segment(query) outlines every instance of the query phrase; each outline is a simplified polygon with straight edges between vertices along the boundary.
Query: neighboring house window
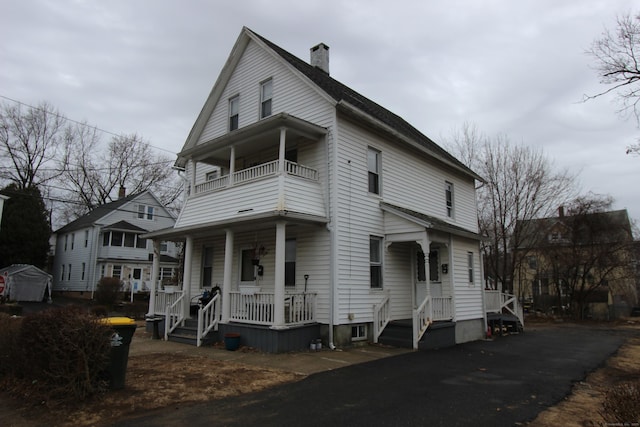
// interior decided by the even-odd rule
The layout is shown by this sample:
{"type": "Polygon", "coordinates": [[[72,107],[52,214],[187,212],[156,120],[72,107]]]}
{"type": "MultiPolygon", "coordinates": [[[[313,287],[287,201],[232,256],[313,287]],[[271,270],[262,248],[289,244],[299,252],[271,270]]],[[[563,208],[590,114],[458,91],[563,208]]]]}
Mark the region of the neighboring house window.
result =
{"type": "Polygon", "coordinates": [[[528,264],[530,269],[537,270],[537,260],[536,256],[530,256],[528,257],[527,258],[528,264]]]}
{"type": "Polygon", "coordinates": [[[69,267],[68,270],[68,280],[71,280],[71,275],[72,265],[70,264],[67,266],[69,267]]]}
{"type": "Polygon", "coordinates": [[[88,247],[89,233],[89,231],[87,230],[85,231],[84,246],[85,248],[88,247]]]}
{"type": "Polygon", "coordinates": [[[445,182],[445,193],[446,207],[446,211],[447,217],[453,218],[454,214],[454,207],[453,196],[454,198],[453,189],[453,183],[449,182],[445,182]]]}
{"type": "Polygon", "coordinates": [[[123,240],[123,232],[116,231],[112,231],[111,234],[111,241],[110,246],[122,246],[123,240]]]}
{"type": "Polygon", "coordinates": [[[120,279],[122,275],[122,266],[120,265],[114,265],[112,268],[112,277],[120,279]]]}
{"type": "Polygon", "coordinates": [[[169,267],[162,267],[160,270],[160,280],[169,279],[171,279],[173,276],[173,268],[169,267]]]}
{"type": "Polygon", "coordinates": [[[136,248],[142,249],[146,249],[147,247],[147,239],[141,237],[137,235],[136,248]]]}
{"type": "Polygon", "coordinates": [[[296,239],[287,239],[285,247],[285,286],[295,286],[296,270],[296,239]]]}
{"type": "Polygon", "coordinates": [[[68,243],[68,237],[70,236],[66,235],[65,234],[64,247],[64,251],[67,251],[68,243]]]}
{"type": "Polygon", "coordinates": [[[84,280],[85,279],[86,263],[83,262],[82,265],[81,276],[81,280],[84,280]]]}
{"type": "Polygon", "coordinates": [[[560,240],[561,238],[561,234],[558,232],[552,232],[549,236],[549,240],[553,242],[556,242],[560,240]]]}
{"type": "Polygon", "coordinates": [[[254,249],[246,249],[241,251],[241,282],[250,282],[255,280],[255,271],[253,263],[254,249]]]}
{"type": "Polygon", "coordinates": [[[75,237],[75,233],[72,233],[71,236],[71,250],[75,249],[74,248],[75,237]]]}
{"type": "Polygon", "coordinates": [[[474,284],[474,256],[473,252],[469,252],[467,253],[468,263],[468,281],[470,285],[474,284]]]}
{"type": "Polygon", "coordinates": [[[380,194],[380,179],[381,159],[381,155],[380,151],[370,148],[368,150],[368,192],[376,194],[380,194]]]}
{"type": "Polygon", "coordinates": [[[127,247],[135,247],[135,239],[136,235],[132,233],[125,233],[124,236],[124,246],[127,247]]]}
{"type": "Polygon", "coordinates": [[[65,277],[65,266],[63,263],[61,266],[61,281],[64,281],[65,277]]]}
{"type": "Polygon", "coordinates": [[[204,247],[203,250],[202,287],[205,288],[209,288],[212,286],[213,264],[213,247],[204,247]]]}
{"type": "Polygon", "coordinates": [[[435,282],[440,282],[440,271],[439,267],[440,265],[439,254],[439,250],[431,250],[429,254],[429,267],[430,281],[435,282]]]}
{"type": "Polygon", "coordinates": [[[166,253],[168,250],[168,244],[166,242],[162,242],[160,245],[160,251],[166,253]]]}
{"type": "Polygon", "coordinates": [[[140,205],[138,207],[138,219],[142,219],[153,220],[154,212],[154,206],[140,205]]]}
{"type": "Polygon", "coordinates": [[[239,96],[235,96],[229,100],[229,131],[232,131],[238,129],[239,123],[239,96]]]}
{"type": "Polygon", "coordinates": [[[382,238],[378,237],[370,237],[370,288],[382,288],[382,238]]]}
{"type": "Polygon", "coordinates": [[[271,79],[262,83],[260,89],[260,118],[271,116],[272,112],[272,100],[273,82],[271,79]]]}

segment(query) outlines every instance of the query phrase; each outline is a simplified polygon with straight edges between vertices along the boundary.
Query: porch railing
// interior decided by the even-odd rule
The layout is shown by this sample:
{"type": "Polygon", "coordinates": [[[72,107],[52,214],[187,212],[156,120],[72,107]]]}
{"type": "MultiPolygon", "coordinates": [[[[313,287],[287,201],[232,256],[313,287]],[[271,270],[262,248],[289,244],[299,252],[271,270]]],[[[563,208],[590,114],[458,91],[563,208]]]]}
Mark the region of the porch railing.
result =
{"type": "MultiPolygon", "coordinates": [[[[238,171],[233,173],[233,184],[241,184],[276,175],[279,170],[279,160],[275,160],[238,171]]],[[[295,162],[285,161],[285,174],[311,180],[318,181],[319,177],[318,171],[312,168],[301,165],[295,162]]],[[[195,192],[196,194],[221,190],[228,187],[230,183],[229,174],[215,179],[211,180],[195,185],[195,192]]]]}
{"type": "MultiPolygon", "coordinates": [[[[245,323],[264,325],[273,325],[275,320],[274,316],[275,296],[273,293],[261,293],[247,294],[235,291],[230,292],[230,320],[245,323]]],[[[285,325],[297,325],[301,324],[312,323],[316,321],[316,306],[317,294],[301,292],[299,293],[290,293],[285,296],[284,306],[285,312],[285,325]]]]}
{"type": "Polygon", "coordinates": [[[515,295],[504,293],[498,290],[485,290],[485,308],[487,313],[502,313],[506,311],[517,317],[522,325],[524,325],[524,313],[523,308],[515,296],[515,295]]]}
{"type": "Polygon", "coordinates": [[[161,290],[157,290],[155,294],[154,315],[165,315],[166,307],[167,305],[171,305],[181,296],[181,291],[175,292],[174,291],[168,292],[161,290]]]}
{"type": "Polygon", "coordinates": [[[433,305],[431,296],[427,295],[425,299],[413,312],[413,348],[417,349],[420,340],[432,322],[433,320],[433,305]]]}
{"type": "Polygon", "coordinates": [[[184,312],[183,301],[185,296],[184,292],[180,291],[180,296],[171,304],[166,304],[165,317],[165,332],[164,337],[167,341],[170,333],[174,331],[179,324],[184,321],[184,312]]]}
{"type": "Polygon", "coordinates": [[[453,319],[453,301],[452,297],[431,297],[432,310],[433,316],[433,321],[440,321],[449,320],[453,319]]]}
{"type": "Polygon", "coordinates": [[[204,307],[200,305],[198,312],[197,346],[200,347],[203,339],[211,330],[217,330],[220,317],[220,294],[218,292],[204,307]]]}
{"type": "Polygon", "coordinates": [[[384,297],[380,303],[374,305],[373,339],[374,343],[377,343],[380,336],[390,320],[390,300],[388,292],[384,297]]]}

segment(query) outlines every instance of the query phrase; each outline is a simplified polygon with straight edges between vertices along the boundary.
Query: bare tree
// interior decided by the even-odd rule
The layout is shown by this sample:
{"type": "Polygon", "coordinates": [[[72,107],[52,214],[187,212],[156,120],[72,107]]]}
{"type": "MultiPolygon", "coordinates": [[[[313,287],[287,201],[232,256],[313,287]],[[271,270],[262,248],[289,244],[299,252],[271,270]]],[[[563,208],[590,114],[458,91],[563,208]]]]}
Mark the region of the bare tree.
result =
{"type": "Polygon", "coordinates": [[[23,108],[20,104],[14,105],[4,104],[0,105],[0,145],[4,151],[0,157],[0,178],[12,182],[22,189],[34,187],[52,180],[59,176],[61,172],[54,165],[67,133],[65,125],[66,119],[52,106],[44,101],[39,106],[23,108]]]}
{"type": "Polygon", "coordinates": [[[101,205],[117,199],[121,187],[131,194],[152,190],[164,204],[169,205],[176,201],[181,192],[181,186],[171,168],[172,161],[168,157],[153,153],[151,146],[136,134],[116,136],[112,138],[106,150],[101,149],[99,135],[94,128],[82,124],[75,129],[67,140],[63,162],[64,173],[60,185],[72,193],[78,204],[67,206],[66,219],[72,219],[101,205]]]}
{"type": "Polygon", "coordinates": [[[504,135],[490,139],[480,133],[473,125],[465,124],[462,130],[455,134],[450,145],[453,151],[486,181],[477,188],[479,225],[480,232],[486,237],[484,249],[486,272],[495,284],[501,284],[505,290],[513,291],[514,274],[518,274],[527,254],[520,251],[513,250],[527,234],[527,230],[523,228],[522,221],[546,215],[570,197],[574,190],[574,177],[565,171],[557,172],[553,170],[551,161],[539,150],[524,146],[514,144],[504,135]]]}
{"type": "MultiPolygon", "coordinates": [[[[628,13],[617,17],[616,31],[605,29],[600,38],[596,39],[587,51],[596,61],[595,69],[600,77],[600,83],[607,85],[607,89],[595,95],[585,95],[585,100],[596,98],[609,93],[615,92],[621,106],[618,112],[624,115],[631,113],[635,115],[638,126],[640,123],[640,14],[633,16],[628,13]]],[[[640,154],[640,142],[627,147],[627,153],[640,154]]]]}

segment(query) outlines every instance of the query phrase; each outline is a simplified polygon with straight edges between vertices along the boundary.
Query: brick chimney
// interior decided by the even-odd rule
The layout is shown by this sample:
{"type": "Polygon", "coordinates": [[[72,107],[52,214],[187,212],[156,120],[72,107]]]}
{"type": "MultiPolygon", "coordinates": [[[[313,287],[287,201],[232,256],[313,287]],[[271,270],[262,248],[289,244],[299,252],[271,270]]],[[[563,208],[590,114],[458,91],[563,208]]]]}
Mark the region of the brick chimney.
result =
{"type": "Polygon", "coordinates": [[[126,194],[126,188],[124,186],[120,186],[118,194],[118,199],[122,199],[125,198],[126,194]]]}
{"type": "Polygon", "coordinates": [[[329,75],[329,46],[325,45],[324,43],[320,43],[310,49],[310,64],[315,67],[320,69],[329,75]]]}

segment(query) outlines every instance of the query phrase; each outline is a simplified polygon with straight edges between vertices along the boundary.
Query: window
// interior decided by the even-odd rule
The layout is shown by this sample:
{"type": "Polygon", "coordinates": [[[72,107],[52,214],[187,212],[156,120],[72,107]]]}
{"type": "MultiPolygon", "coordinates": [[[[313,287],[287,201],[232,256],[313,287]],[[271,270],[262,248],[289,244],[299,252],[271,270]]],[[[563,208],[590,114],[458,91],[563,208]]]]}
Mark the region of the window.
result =
{"type": "Polygon", "coordinates": [[[72,266],[70,263],[68,266],[68,280],[71,280],[71,274],[72,266]]]}
{"type": "Polygon", "coordinates": [[[147,245],[147,239],[143,238],[138,235],[137,237],[136,244],[136,248],[142,249],[146,249],[147,245]]]}
{"type": "Polygon", "coordinates": [[[382,239],[378,237],[370,237],[370,287],[377,289],[382,288],[382,239]]]}
{"type": "Polygon", "coordinates": [[[296,270],[296,239],[287,239],[285,247],[285,286],[295,286],[296,270]]]}
{"type": "Polygon", "coordinates": [[[89,231],[87,230],[85,231],[84,246],[85,248],[88,247],[89,233],[89,231]]]}
{"type": "Polygon", "coordinates": [[[264,118],[270,116],[272,113],[272,100],[273,80],[267,80],[261,84],[260,93],[260,103],[261,101],[260,110],[260,118],[264,118]]]}
{"type": "Polygon", "coordinates": [[[203,264],[202,273],[202,282],[201,286],[204,288],[209,288],[212,286],[213,264],[213,247],[203,247],[203,259],[202,266],[203,264]]]}
{"type": "Polygon", "coordinates": [[[253,262],[253,258],[254,250],[252,249],[246,249],[242,250],[241,259],[242,257],[241,272],[241,282],[250,282],[255,280],[255,271],[253,262]]]}
{"type": "Polygon", "coordinates": [[[375,149],[369,148],[368,153],[368,192],[376,194],[380,194],[380,173],[381,153],[375,149]]]}
{"type": "Polygon", "coordinates": [[[139,205],[138,206],[138,216],[137,214],[138,219],[142,219],[153,220],[154,208],[153,206],[139,205]]]}
{"type": "Polygon", "coordinates": [[[160,280],[171,279],[173,276],[173,268],[169,267],[162,267],[159,272],[160,276],[159,278],[160,280]]]}
{"type": "Polygon", "coordinates": [[[81,276],[81,280],[84,280],[85,279],[86,263],[83,262],[82,265],[81,276]]]}
{"type": "Polygon", "coordinates": [[[112,231],[111,234],[111,241],[110,246],[122,246],[124,232],[112,231]]]}
{"type": "Polygon", "coordinates": [[[235,96],[229,100],[229,131],[232,131],[238,129],[239,123],[239,96],[235,96]]]}
{"type": "Polygon", "coordinates": [[[65,235],[64,246],[64,251],[67,251],[68,244],[68,240],[69,236],[67,235],[65,235]]]}
{"type": "Polygon", "coordinates": [[[122,275],[122,266],[120,265],[114,265],[112,268],[112,277],[120,279],[122,275]]]}
{"type": "Polygon", "coordinates": [[[530,269],[537,270],[537,260],[536,256],[528,256],[527,259],[528,264],[530,269]]]}
{"type": "Polygon", "coordinates": [[[417,270],[417,281],[422,282],[426,281],[425,253],[420,250],[418,251],[417,252],[417,258],[416,262],[417,270]]]}
{"type": "Polygon", "coordinates": [[[219,176],[219,171],[217,170],[209,172],[206,175],[206,181],[210,181],[218,178],[219,176]]]}
{"type": "Polygon", "coordinates": [[[132,233],[125,233],[124,236],[124,246],[127,247],[135,247],[135,239],[136,235],[132,233]]]}
{"type": "Polygon", "coordinates": [[[162,242],[160,245],[160,252],[166,253],[168,250],[168,244],[166,242],[162,242]]]}
{"type": "Polygon", "coordinates": [[[109,246],[110,242],[111,233],[109,232],[104,232],[103,237],[103,246],[109,246]]]}
{"type": "Polygon", "coordinates": [[[75,237],[75,233],[72,233],[71,236],[71,250],[75,249],[74,248],[75,237]]]}
{"type": "Polygon", "coordinates": [[[362,341],[367,339],[367,329],[366,324],[359,324],[357,325],[353,325],[351,329],[351,335],[352,341],[362,341]]]}
{"type": "Polygon", "coordinates": [[[453,183],[447,182],[445,182],[445,191],[446,211],[447,217],[453,218],[454,214],[453,193],[453,183]]]}
{"type": "Polygon", "coordinates": [[[101,265],[100,271],[101,269],[100,276],[101,278],[105,277],[105,273],[106,267],[105,265],[101,265]]]}
{"type": "Polygon", "coordinates": [[[61,281],[64,281],[65,275],[65,266],[63,263],[61,266],[61,281]]]}
{"type": "Polygon", "coordinates": [[[467,253],[468,263],[468,278],[469,284],[473,285],[474,283],[474,256],[473,252],[469,252],[467,253]]]}
{"type": "Polygon", "coordinates": [[[439,256],[439,252],[436,248],[436,250],[431,250],[429,254],[429,267],[430,281],[435,282],[440,282],[440,275],[439,277],[440,269],[439,270],[440,263],[439,256]]]}

